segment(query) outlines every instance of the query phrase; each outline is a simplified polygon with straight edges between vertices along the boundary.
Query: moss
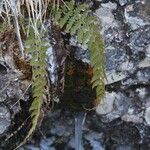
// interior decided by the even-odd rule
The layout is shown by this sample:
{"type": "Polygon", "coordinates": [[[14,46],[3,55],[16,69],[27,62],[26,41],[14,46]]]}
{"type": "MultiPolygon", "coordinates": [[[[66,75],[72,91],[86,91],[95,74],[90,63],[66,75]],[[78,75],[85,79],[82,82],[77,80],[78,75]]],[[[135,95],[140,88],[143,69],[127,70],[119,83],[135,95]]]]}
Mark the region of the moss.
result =
{"type": "Polygon", "coordinates": [[[62,100],[64,107],[66,107],[72,110],[76,110],[76,111],[80,110],[84,110],[84,108],[90,108],[94,107],[94,101],[96,98],[96,94],[92,87],[90,83],[92,76],[91,72],[92,68],[87,64],[80,61],[76,60],[73,58],[68,58],[67,61],[65,77],[65,83],[64,94],[62,100]]]}

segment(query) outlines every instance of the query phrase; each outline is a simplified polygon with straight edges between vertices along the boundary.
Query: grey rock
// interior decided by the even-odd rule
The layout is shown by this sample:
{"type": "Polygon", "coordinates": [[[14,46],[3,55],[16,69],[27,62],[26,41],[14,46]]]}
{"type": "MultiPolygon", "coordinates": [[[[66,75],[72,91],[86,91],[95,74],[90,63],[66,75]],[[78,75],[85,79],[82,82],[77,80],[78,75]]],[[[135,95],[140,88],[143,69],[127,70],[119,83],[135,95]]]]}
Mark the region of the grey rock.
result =
{"type": "Polygon", "coordinates": [[[16,89],[10,86],[8,87],[6,92],[8,97],[10,98],[14,98],[18,91],[16,91],[16,89]]]}
{"type": "Polygon", "coordinates": [[[108,3],[102,4],[102,6],[97,10],[96,11],[96,15],[101,19],[102,29],[103,27],[102,32],[102,33],[107,29],[110,27],[117,26],[117,24],[114,19],[114,15],[112,14],[112,10],[115,10],[117,8],[117,4],[115,3],[110,2],[108,3]]]}
{"type": "Polygon", "coordinates": [[[111,71],[111,70],[115,70],[119,71],[120,65],[123,65],[121,64],[128,61],[128,57],[125,52],[124,50],[119,49],[112,47],[107,47],[106,50],[106,70],[111,71]]]}
{"type": "Polygon", "coordinates": [[[114,21],[114,26],[109,25],[111,26],[107,28],[109,29],[106,28],[104,31],[103,36],[105,40],[105,43],[106,47],[110,46],[111,45],[116,46],[118,42],[119,43],[123,42],[124,38],[123,37],[124,35],[122,34],[124,34],[122,29],[120,27],[117,22],[115,23],[114,21]]]}
{"type": "Polygon", "coordinates": [[[148,44],[150,44],[150,26],[144,26],[144,28],[141,28],[131,33],[130,34],[130,43],[129,45],[132,50],[133,53],[136,54],[140,51],[145,51],[146,47],[147,49],[148,44]]]}
{"type": "Polygon", "coordinates": [[[143,4],[141,0],[141,3],[139,0],[139,4],[137,1],[137,3],[135,2],[132,4],[126,6],[125,8],[124,17],[125,15],[125,20],[130,26],[132,30],[135,30],[146,25],[149,25],[150,24],[149,19],[149,8],[150,4],[149,1],[145,0],[144,1],[144,2],[143,4]]]}
{"type": "MultiPolygon", "coordinates": [[[[100,7],[94,13],[100,18],[102,27],[101,33],[102,33],[105,40],[106,50],[106,70],[107,80],[106,82],[108,90],[102,104],[97,106],[96,110],[96,114],[88,114],[83,129],[83,146],[90,149],[96,150],[105,149],[105,145],[107,149],[124,150],[136,150],[140,148],[143,150],[150,149],[150,96],[149,92],[150,70],[150,33],[149,0],[116,0],[114,4],[108,0],[99,0],[100,7]]],[[[68,148],[75,148],[74,137],[74,120],[72,112],[62,114],[62,111],[55,111],[48,115],[48,119],[45,119],[47,130],[44,125],[43,129],[48,135],[47,139],[41,139],[40,146],[42,145],[45,149],[54,149],[53,145],[57,144],[56,147],[61,145],[63,150],[64,145],[68,148]],[[64,142],[58,143],[59,138],[64,142]]],[[[83,46],[77,43],[76,36],[70,39],[70,45],[77,47],[75,54],[76,59],[80,60],[90,64],[89,53],[86,46],[83,46]]],[[[50,70],[55,68],[51,66],[50,70]]],[[[34,145],[32,149],[36,148],[34,145]]]]}
{"type": "Polygon", "coordinates": [[[103,103],[97,106],[96,111],[98,114],[102,114],[102,115],[110,113],[113,111],[113,107],[114,101],[117,96],[118,95],[114,92],[110,93],[107,92],[103,100],[103,103]]]}
{"type": "Polygon", "coordinates": [[[5,105],[0,105],[0,134],[2,134],[7,130],[11,123],[11,119],[9,118],[11,118],[9,110],[5,105]]]}
{"type": "Polygon", "coordinates": [[[41,149],[32,145],[27,145],[23,148],[18,150],[23,150],[21,149],[26,150],[39,150],[41,149]]]}
{"type": "Polygon", "coordinates": [[[125,6],[123,5],[127,4],[127,0],[119,0],[119,4],[122,6],[125,6]]]}
{"type": "Polygon", "coordinates": [[[0,102],[2,102],[6,100],[7,98],[7,96],[5,92],[0,92],[0,102]]]}
{"type": "Polygon", "coordinates": [[[150,76],[150,68],[145,68],[143,69],[142,69],[138,71],[137,70],[136,76],[137,82],[142,83],[148,83],[150,78],[149,74],[150,76]]]}
{"type": "Polygon", "coordinates": [[[118,150],[134,150],[133,146],[131,145],[120,145],[115,149],[118,150]]]}
{"type": "Polygon", "coordinates": [[[126,78],[127,76],[127,74],[122,72],[118,72],[114,70],[110,71],[107,71],[106,74],[107,80],[105,80],[105,84],[108,85],[122,80],[126,78]]]}
{"type": "Polygon", "coordinates": [[[40,148],[46,150],[55,150],[55,148],[51,146],[55,140],[55,137],[50,137],[52,138],[42,139],[40,143],[40,148]]]}
{"type": "Polygon", "coordinates": [[[137,123],[143,123],[143,119],[141,113],[139,116],[138,114],[134,115],[133,115],[126,114],[121,117],[121,118],[123,121],[137,123]]]}
{"type": "Polygon", "coordinates": [[[127,78],[125,78],[125,79],[121,81],[121,86],[122,84],[125,88],[126,90],[127,88],[128,87],[134,85],[143,84],[147,85],[150,79],[150,68],[148,67],[144,68],[141,68],[139,71],[139,69],[134,72],[136,73],[131,74],[131,76],[127,78]]]}
{"type": "Polygon", "coordinates": [[[148,125],[150,125],[150,107],[148,107],[145,112],[145,120],[148,125]]]}
{"type": "Polygon", "coordinates": [[[85,50],[78,47],[77,46],[75,53],[75,57],[77,60],[81,60],[85,63],[91,64],[90,63],[90,55],[88,50],[87,49],[85,50]]]}
{"type": "Polygon", "coordinates": [[[146,49],[146,56],[150,61],[150,45],[149,43],[146,49]]]}
{"type": "Polygon", "coordinates": [[[70,144],[68,145],[72,148],[75,148],[75,138],[74,137],[72,138],[71,139],[68,144],[70,144]]]}
{"type": "Polygon", "coordinates": [[[145,58],[145,59],[139,62],[138,67],[139,68],[145,68],[150,67],[150,60],[147,58],[145,58]]]}
{"type": "Polygon", "coordinates": [[[64,135],[66,130],[67,130],[65,126],[61,125],[56,125],[58,126],[54,129],[55,128],[51,129],[51,133],[54,134],[58,134],[56,135],[60,136],[64,135]]]}
{"type": "Polygon", "coordinates": [[[92,148],[92,150],[105,150],[104,146],[102,145],[101,140],[103,136],[103,135],[104,134],[100,133],[93,132],[88,134],[85,136],[85,138],[90,144],[92,148]]]}
{"type": "Polygon", "coordinates": [[[124,115],[126,113],[127,113],[130,103],[130,99],[126,99],[128,98],[123,94],[120,92],[117,93],[114,92],[106,94],[104,101],[103,99],[104,103],[97,106],[99,107],[96,108],[96,112],[99,114],[103,115],[103,120],[104,118],[105,122],[109,122],[124,115]]]}
{"type": "Polygon", "coordinates": [[[141,88],[143,87],[139,88],[137,88],[136,91],[137,96],[138,95],[140,99],[145,99],[147,97],[148,93],[148,89],[145,87],[141,88]]]}
{"type": "Polygon", "coordinates": [[[150,99],[148,99],[148,100],[145,104],[145,106],[146,108],[150,107],[150,99]]]}
{"type": "Polygon", "coordinates": [[[133,68],[133,63],[128,61],[130,60],[129,59],[124,50],[118,49],[113,48],[115,47],[110,47],[106,48],[106,71],[107,79],[106,84],[111,84],[119,81],[125,79],[128,75],[128,71],[132,70],[133,68]]]}

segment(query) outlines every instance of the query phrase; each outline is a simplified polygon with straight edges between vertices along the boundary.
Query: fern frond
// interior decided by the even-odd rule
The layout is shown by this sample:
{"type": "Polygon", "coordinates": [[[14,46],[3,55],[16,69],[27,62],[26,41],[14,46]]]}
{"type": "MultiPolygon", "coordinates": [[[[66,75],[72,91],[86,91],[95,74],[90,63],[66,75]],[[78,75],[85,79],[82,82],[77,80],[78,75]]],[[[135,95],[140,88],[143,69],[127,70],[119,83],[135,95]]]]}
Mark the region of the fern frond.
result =
{"type": "Polygon", "coordinates": [[[67,5],[72,9],[67,9],[69,8],[64,5],[63,6],[59,8],[58,14],[54,14],[54,18],[58,25],[62,28],[64,28],[64,30],[72,35],[75,34],[77,35],[77,39],[79,43],[83,45],[87,45],[90,50],[90,55],[91,65],[93,68],[93,75],[91,83],[93,88],[96,88],[97,100],[97,105],[103,97],[105,93],[105,82],[104,82],[106,77],[105,72],[105,62],[104,47],[104,43],[102,38],[100,34],[99,25],[98,21],[96,17],[91,15],[91,11],[88,5],[85,4],[75,5],[74,0],[69,1],[71,2],[67,2],[67,5]],[[74,6],[71,5],[74,4],[74,6]]]}
{"type": "Polygon", "coordinates": [[[104,43],[100,35],[101,34],[97,34],[96,29],[93,34],[95,35],[95,38],[93,42],[91,38],[91,42],[88,43],[88,45],[90,50],[90,54],[91,64],[93,68],[93,74],[92,81],[91,81],[93,85],[91,86],[94,88],[96,88],[97,99],[97,101],[98,99],[97,104],[99,103],[99,99],[103,97],[105,93],[105,81],[106,77],[105,70],[105,62],[104,47],[104,43]]]}
{"type": "MultiPolygon", "coordinates": [[[[42,36],[41,38],[42,32],[41,34],[41,35],[35,35],[31,34],[32,36],[29,37],[26,43],[26,44],[30,44],[30,48],[27,49],[28,53],[30,53],[32,56],[30,63],[32,67],[32,93],[33,101],[31,105],[29,110],[31,114],[31,117],[32,125],[24,140],[19,145],[16,149],[20,147],[22,145],[28,140],[35,130],[39,120],[40,112],[41,114],[41,109],[43,102],[43,95],[45,92],[45,87],[47,83],[45,76],[46,76],[46,60],[45,62],[46,55],[46,51],[48,47],[44,45],[46,45],[42,39],[42,36]]],[[[31,32],[32,34],[32,31],[31,32]]]]}

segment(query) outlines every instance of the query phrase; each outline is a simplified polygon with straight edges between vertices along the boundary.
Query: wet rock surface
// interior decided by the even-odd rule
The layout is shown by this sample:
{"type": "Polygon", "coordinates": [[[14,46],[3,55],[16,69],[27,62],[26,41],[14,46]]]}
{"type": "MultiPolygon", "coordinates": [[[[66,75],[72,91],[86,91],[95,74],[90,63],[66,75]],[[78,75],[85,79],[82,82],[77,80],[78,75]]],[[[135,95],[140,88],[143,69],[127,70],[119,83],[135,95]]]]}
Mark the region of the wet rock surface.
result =
{"type": "MultiPolygon", "coordinates": [[[[87,116],[83,129],[83,148],[87,150],[106,150],[129,149],[134,150],[140,149],[144,149],[146,145],[148,148],[149,134],[148,136],[149,131],[149,127],[144,125],[141,123],[135,124],[131,122],[122,121],[121,118],[115,119],[114,121],[106,122],[103,121],[102,117],[94,113],[89,113],[91,114],[87,114],[87,116]]],[[[75,149],[75,141],[74,137],[75,131],[75,125],[74,114],[72,114],[68,111],[55,110],[55,112],[47,116],[41,128],[42,133],[41,135],[41,132],[37,133],[36,138],[32,140],[31,141],[30,143],[19,149],[20,150],[33,150],[37,149],[37,150],[41,149],[46,150],[63,150],[61,149],[71,150],[75,149]],[[56,119],[60,119],[57,122],[56,119]],[[37,140],[37,136],[38,137],[38,143],[37,140]],[[40,140],[39,137],[40,137],[42,138],[40,140]]]]}

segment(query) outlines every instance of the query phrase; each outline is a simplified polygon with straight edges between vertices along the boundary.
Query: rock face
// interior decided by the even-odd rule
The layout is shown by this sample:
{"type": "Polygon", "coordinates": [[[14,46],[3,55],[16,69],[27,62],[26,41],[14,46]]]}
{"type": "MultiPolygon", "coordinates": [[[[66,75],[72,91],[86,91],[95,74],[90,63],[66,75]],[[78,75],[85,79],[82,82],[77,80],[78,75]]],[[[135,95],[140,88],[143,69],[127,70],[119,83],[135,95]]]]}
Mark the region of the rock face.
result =
{"type": "Polygon", "coordinates": [[[3,64],[1,61],[0,68],[0,134],[2,134],[7,130],[11,123],[11,118],[13,118],[16,113],[20,110],[16,110],[20,107],[16,107],[17,109],[14,109],[13,113],[11,115],[10,112],[10,108],[8,108],[12,106],[13,102],[12,100],[11,102],[12,104],[11,104],[8,106],[6,102],[9,102],[9,99],[15,99],[16,94],[16,90],[15,92],[14,87],[16,86],[15,77],[12,73],[8,73],[7,70],[7,69],[3,64]],[[13,87],[12,87],[11,83],[14,83],[13,87]]]}
{"type": "MultiPolygon", "coordinates": [[[[106,63],[107,79],[106,88],[107,92],[102,105],[99,105],[96,109],[96,113],[94,112],[87,115],[83,132],[83,146],[85,150],[139,150],[146,150],[150,149],[150,144],[149,146],[150,138],[149,136],[150,132],[150,96],[149,92],[150,90],[149,84],[150,78],[150,12],[149,10],[150,4],[149,0],[108,0],[100,0],[94,3],[98,5],[95,14],[100,18],[102,27],[101,33],[103,34],[105,40],[106,50],[106,63]]],[[[30,150],[42,148],[46,150],[60,150],[65,149],[70,150],[75,148],[74,141],[74,122],[73,115],[69,112],[58,109],[47,117],[43,123],[42,130],[47,138],[45,139],[41,138],[39,146],[34,146],[37,140],[33,139],[32,142],[33,144],[29,144],[20,150],[30,150]]],[[[70,44],[77,47],[75,53],[75,58],[89,64],[89,53],[86,48],[76,44],[76,41],[72,37],[70,44]]]]}
{"type": "MultiPolygon", "coordinates": [[[[148,92],[150,88],[149,89],[150,59],[149,55],[150,47],[150,12],[148,8],[150,6],[150,2],[146,0],[141,1],[119,0],[115,2],[110,0],[109,1],[105,1],[101,0],[99,8],[94,12],[100,19],[102,28],[101,32],[105,40],[106,50],[106,70],[107,80],[106,84],[109,91],[106,94],[103,104],[97,107],[96,112],[103,117],[105,121],[109,122],[117,118],[120,118],[125,121],[129,122],[149,124],[148,113],[149,115],[149,96],[148,92]]],[[[84,50],[80,50],[80,54],[77,50],[77,59],[80,59],[84,61],[89,59],[89,54],[84,50]]],[[[85,61],[88,63],[90,61],[85,61]]]]}
{"type": "Polygon", "coordinates": [[[10,125],[10,121],[11,122],[9,109],[7,107],[3,105],[1,105],[0,108],[0,134],[3,134],[7,129],[10,125]]]}
{"type": "Polygon", "coordinates": [[[141,1],[124,1],[120,0],[116,3],[110,2],[104,4],[102,3],[100,8],[96,12],[97,16],[102,20],[102,33],[105,39],[106,47],[106,62],[107,72],[109,72],[108,79],[108,90],[111,86],[111,92],[107,93],[104,102],[104,104],[97,107],[97,113],[103,115],[104,118],[108,118],[109,123],[111,121],[108,116],[111,116],[111,119],[116,118],[116,113],[113,113],[117,111],[121,114],[118,114],[117,118],[122,118],[122,120],[137,123],[145,123],[149,126],[149,121],[148,117],[149,111],[149,106],[147,106],[149,95],[148,93],[149,89],[148,85],[149,83],[149,62],[150,62],[148,54],[150,42],[150,24],[149,19],[150,15],[147,7],[150,6],[150,2],[145,0],[141,1]],[[106,9],[108,14],[110,15],[106,16],[111,18],[111,24],[104,16],[106,9]],[[126,97],[124,101],[122,102],[123,97],[126,97]],[[123,104],[118,106],[118,102],[123,104]]]}
{"type": "Polygon", "coordinates": [[[30,108],[25,105],[21,105],[24,103],[29,102],[30,93],[30,83],[28,79],[26,78],[28,73],[27,74],[26,68],[28,71],[31,69],[28,63],[23,61],[20,58],[15,39],[15,35],[13,31],[9,31],[9,30],[0,35],[0,54],[1,52],[0,59],[0,148],[1,150],[5,150],[5,145],[9,149],[13,148],[14,144],[13,146],[10,145],[12,145],[14,141],[13,140],[7,143],[7,141],[3,141],[12,133],[12,134],[17,130],[15,129],[21,125],[21,124],[29,114],[28,112],[28,108],[30,108]],[[15,51],[15,54],[12,52],[15,51]]]}
{"type": "MultiPolygon", "coordinates": [[[[149,85],[150,79],[150,8],[150,0],[100,0],[92,3],[100,7],[96,6],[95,14],[100,18],[102,27],[101,32],[105,40],[106,50],[106,70],[107,72],[106,95],[104,99],[104,103],[96,108],[96,113],[94,112],[88,114],[83,131],[83,146],[85,150],[149,150],[150,148],[150,94],[150,89],[149,85]]],[[[69,111],[63,111],[59,108],[49,114],[44,121],[40,133],[36,133],[38,138],[33,138],[29,143],[19,150],[37,150],[41,149],[48,150],[71,150],[75,148],[74,141],[74,121],[72,113],[69,111]],[[46,138],[41,137],[41,133],[46,137],[46,138]]],[[[0,133],[5,132],[10,123],[10,115],[7,106],[0,106],[0,118],[5,125],[5,129],[0,122],[0,133]],[[3,114],[8,111],[8,116],[3,119],[3,114]]],[[[89,52],[82,47],[78,46],[76,50],[76,59],[81,60],[86,63],[89,63],[89,52]]],[[[6,98],[4,94],[0,99],[0,102],[4,102],[6,98]]],[[[72,40],[70,45],[75,45],[74,41],[72,40]]],[[[7,95],[13,96],[13,92],[7,95]]],[[[4,77],[2,80],[6,80],[4,77]]]]}

